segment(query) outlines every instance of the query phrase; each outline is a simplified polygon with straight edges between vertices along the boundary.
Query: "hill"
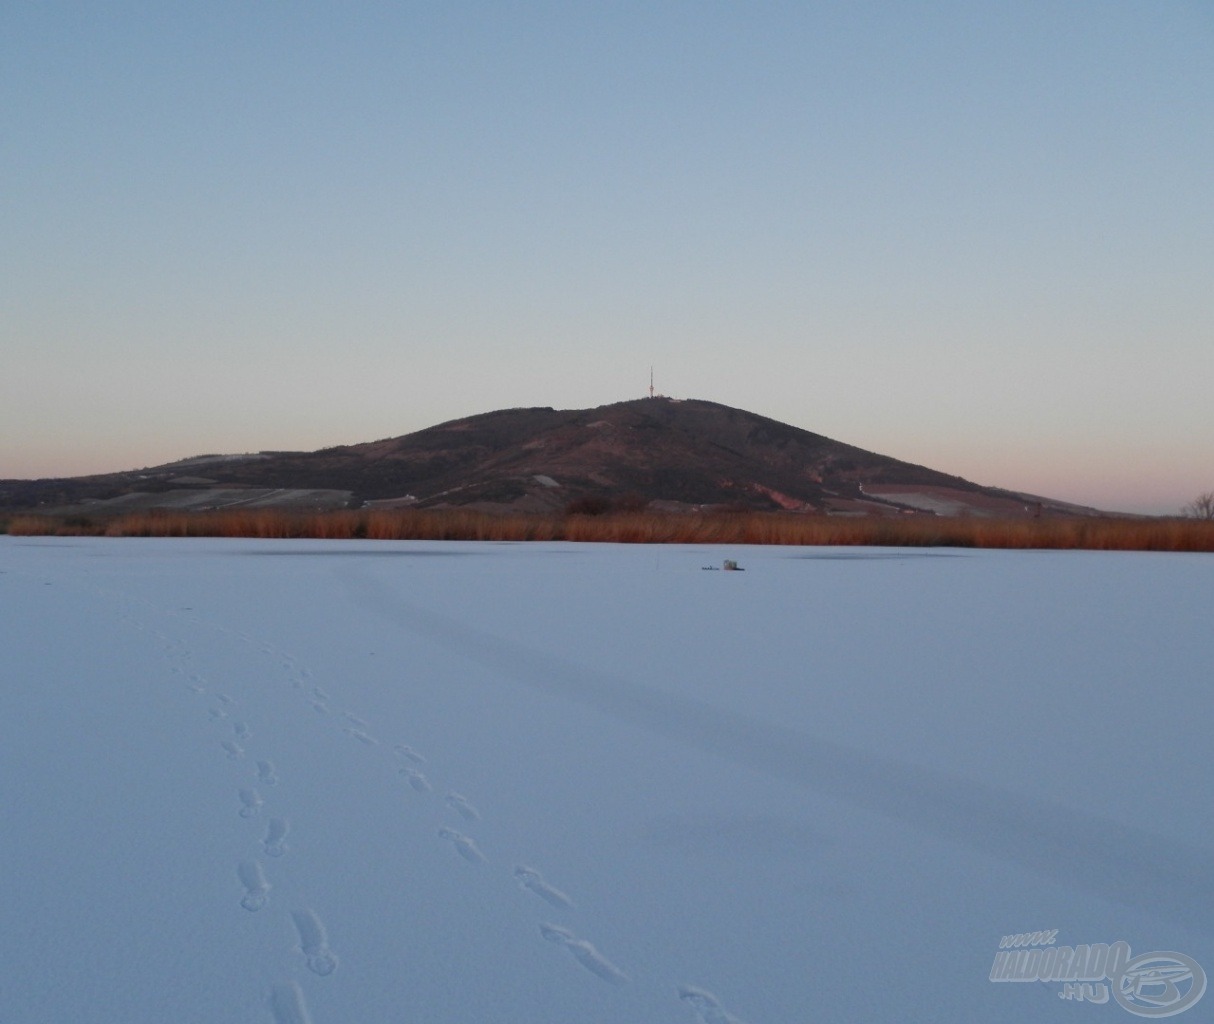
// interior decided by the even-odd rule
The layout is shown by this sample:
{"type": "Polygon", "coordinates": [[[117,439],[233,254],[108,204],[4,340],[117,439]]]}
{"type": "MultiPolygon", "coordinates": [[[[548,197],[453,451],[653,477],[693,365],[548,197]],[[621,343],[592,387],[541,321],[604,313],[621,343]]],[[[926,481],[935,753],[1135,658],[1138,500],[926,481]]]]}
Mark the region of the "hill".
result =
{"type": "Polygon", "coordinates": [[[55,480],[0,481],[0,507],[12,509],[121,511],[140,508],[337,507],[459,507],[501,512],[596,511],[616,507],[686,510],[720,507],[840,514],[918,512],[985,515],[1093,514],[1095,510],[979,485],[955,476],[881,455],[749,412],[708,401],[646,398],[586,410],[508,409],[455,420],[398,437],[316,451],[200,456],[136,471],[55,480]]]}

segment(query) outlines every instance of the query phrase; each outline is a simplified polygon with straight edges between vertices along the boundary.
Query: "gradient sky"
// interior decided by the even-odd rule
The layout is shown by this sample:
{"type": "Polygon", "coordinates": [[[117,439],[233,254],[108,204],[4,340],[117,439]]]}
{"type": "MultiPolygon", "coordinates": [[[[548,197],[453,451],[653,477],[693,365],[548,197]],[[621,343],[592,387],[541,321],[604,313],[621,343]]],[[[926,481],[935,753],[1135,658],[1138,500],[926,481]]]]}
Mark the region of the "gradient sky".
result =
{"type": "Polygon", "coordinates": [[[147,466],[199,453],[316,448],[398,435],[469,414],[516,406],[588,407],[644,395],[652,363],[659,392],[724,402],[879,452],[991,484],[1123,511],[1170,512],[1214,484],[1214,5],[1207,0],[940,2],[358,2],[6,2],[0,21],[0,478],[70,475],[147,466]]]}

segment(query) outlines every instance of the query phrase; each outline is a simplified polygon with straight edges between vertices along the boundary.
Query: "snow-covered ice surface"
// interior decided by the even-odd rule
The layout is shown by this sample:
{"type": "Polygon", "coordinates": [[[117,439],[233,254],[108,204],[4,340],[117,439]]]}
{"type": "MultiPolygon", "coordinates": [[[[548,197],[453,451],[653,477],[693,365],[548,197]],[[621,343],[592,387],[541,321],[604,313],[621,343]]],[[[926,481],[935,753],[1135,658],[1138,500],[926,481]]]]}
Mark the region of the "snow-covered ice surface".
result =
{"type": "MultiPolygon", "coordinates": [[[[1054,946],[1127,942],[1135,955],[1173,950],[1214,971],[1214,763],[1211,758],[1214,562],[1209,556],[1073,552],[16,538],[0,537],[0,786],[0,1021],[26,1022],[562,1024],[1130,1021],[1135,1013],[1114,999],[1096,1007],[1062,982],[996,983],[989,979],[1002,936],[1057,929],[1054,946]],[[701,571],[736,557],[746,573],[701,571]]],[[[1177,1019],[1209,1020],[1212,996],[1177,1019]]]]}

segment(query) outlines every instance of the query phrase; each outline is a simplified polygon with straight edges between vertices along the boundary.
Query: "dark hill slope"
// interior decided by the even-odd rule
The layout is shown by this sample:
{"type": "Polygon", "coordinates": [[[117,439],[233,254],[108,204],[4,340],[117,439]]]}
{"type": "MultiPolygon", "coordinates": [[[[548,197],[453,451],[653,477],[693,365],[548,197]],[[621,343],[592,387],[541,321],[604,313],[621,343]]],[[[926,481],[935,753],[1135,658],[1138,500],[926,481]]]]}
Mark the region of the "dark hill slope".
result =
{"type": "Polygon", "coordinates": [[[631,501],[677,507],[722,505],[841,512],[906,509],[1024,515],[1027,499],[874,453],[758,415],[708,401],[655,398],[623,402],[588,410],[510,409],[455,420],[399,437],[311,452],[267,452],[249,456],[205,456],[138,472],[55,481],[0,481],[0,506],[101,504],[207,507],[207,493],[223,490],[223,498],[210,506],[392,503],[429,507],[459,506],[518,511],[559,510],[574,502],[631,501]]]}

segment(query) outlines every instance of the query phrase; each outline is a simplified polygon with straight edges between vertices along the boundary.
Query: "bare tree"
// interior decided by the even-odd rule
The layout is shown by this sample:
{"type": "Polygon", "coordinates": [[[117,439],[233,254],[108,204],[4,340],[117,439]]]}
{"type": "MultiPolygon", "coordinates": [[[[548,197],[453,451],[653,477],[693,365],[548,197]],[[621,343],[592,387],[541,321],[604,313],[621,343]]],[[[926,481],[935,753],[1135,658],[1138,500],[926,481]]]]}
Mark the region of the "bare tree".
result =
{"type": "Polygon", "coordinates": [[[1205,520],[1214,520],[1214,491],[1209,491],[1200,495],[1181,509],[1182,514],[1187,517],[1205,520]]]}

